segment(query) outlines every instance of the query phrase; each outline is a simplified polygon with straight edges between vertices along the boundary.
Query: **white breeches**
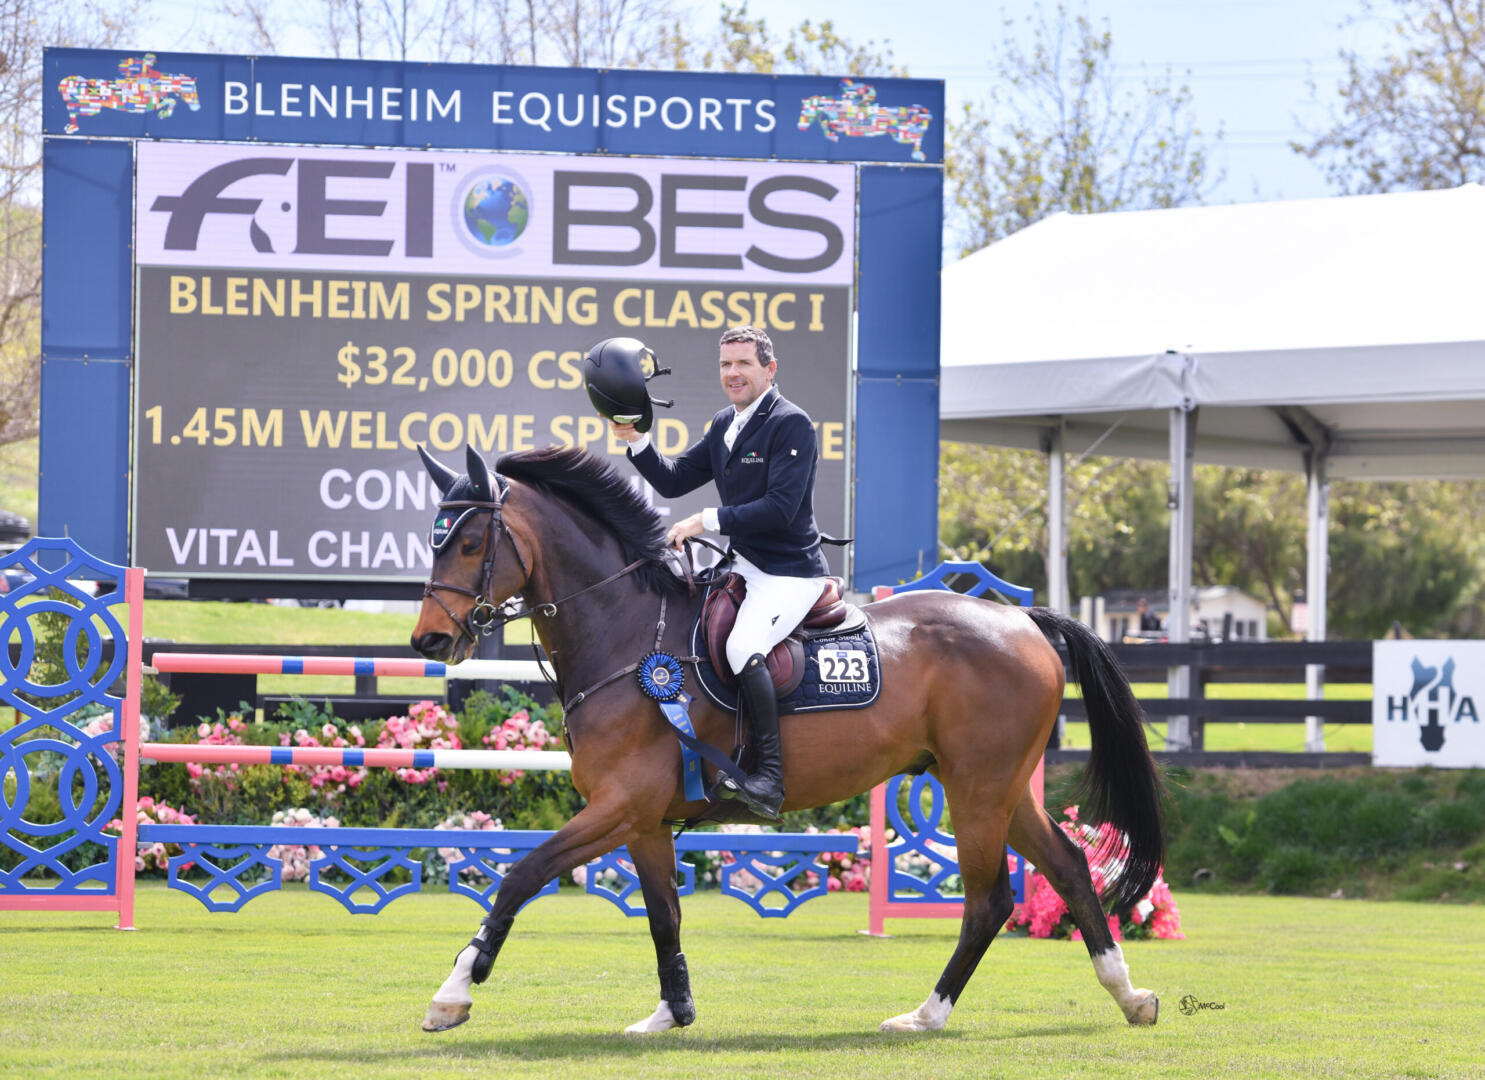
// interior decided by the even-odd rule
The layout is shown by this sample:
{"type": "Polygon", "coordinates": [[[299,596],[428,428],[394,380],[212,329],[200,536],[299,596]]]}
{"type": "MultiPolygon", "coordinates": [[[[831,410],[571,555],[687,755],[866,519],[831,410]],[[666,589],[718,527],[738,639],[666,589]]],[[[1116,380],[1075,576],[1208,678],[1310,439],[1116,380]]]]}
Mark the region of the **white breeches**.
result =
{"type": "Polygon", "coordinates": [[[746,580],[747,591],[727,643],[727,659],[734,673],[740,673],[749,658],[756,654],[766,655],[796,627],[824,592],[828,578],[778,576],[766,574],[740,555],[733,554],[733,570],[746,580]]]}

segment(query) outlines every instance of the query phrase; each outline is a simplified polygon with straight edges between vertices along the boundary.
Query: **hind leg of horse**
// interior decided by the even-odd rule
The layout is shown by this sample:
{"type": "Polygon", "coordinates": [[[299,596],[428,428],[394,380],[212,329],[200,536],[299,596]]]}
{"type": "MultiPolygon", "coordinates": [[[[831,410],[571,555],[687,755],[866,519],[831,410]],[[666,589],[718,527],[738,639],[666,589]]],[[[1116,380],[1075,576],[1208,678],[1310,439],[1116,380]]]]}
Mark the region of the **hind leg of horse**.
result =
{"type": "MultiPolygon", "coordinates": [[[[1012,913],[1014,902],[1005,853],[1005,823],[1001,817],[989,822],[963,822],[956,818],[955,825],[961,875],[966,895],[959,942],[931,995],[915,1010],[884,1021],[879,1029],[888,1032],[908,1032],[938,1030],[946,1025],[950,1013],[990,943],[1012,913]]],[[[971,807],[973,802],[950,798],[950,806],[971,807]]]]}
{"type": "Polygon", "coordinates": [[[1087,947],[1100,983],[1116,1001],[1129,1023],[1139,1025],[1153,1025],[1158,1017],[1159,999],[1152,990],[1132,987],[1128,968],[1119,945],[1113,938],[1093,885],[1086,858],[1080,849],[1055,823],[1047,812],[1028,792],[1019,803],[1010,825],[1010,844],[1020,853],[1026,856],[1047,879],[1066,903],[1087,947]]]}
{"type": "Polygon", "coordinates": [[[690,991],[689,976],[679,937],[681,917],[677,886],[674,843],[668,827],[661,825],[658,829],[635,838],[628,846],[641,886],[657,958],[660,992],[659,1004],[652,1015],[624,1029],[631,1034],[652,1033],[689,1025],[695,1020],[695,1010],[690,991]]]}
{"type": "Polygon", "coordinates": [[[560,830],[516,863],[501,882],[493,905],[470,943],[456,955],[454,969],[434,995],[421,1027],[428,1032],[444,1031],[467,1021],[472,1003],[470,985],[484,982],[508,934],[517,911],[551,879],[628,842],[632,828],[622,805],[593,801],[560,830]]]}

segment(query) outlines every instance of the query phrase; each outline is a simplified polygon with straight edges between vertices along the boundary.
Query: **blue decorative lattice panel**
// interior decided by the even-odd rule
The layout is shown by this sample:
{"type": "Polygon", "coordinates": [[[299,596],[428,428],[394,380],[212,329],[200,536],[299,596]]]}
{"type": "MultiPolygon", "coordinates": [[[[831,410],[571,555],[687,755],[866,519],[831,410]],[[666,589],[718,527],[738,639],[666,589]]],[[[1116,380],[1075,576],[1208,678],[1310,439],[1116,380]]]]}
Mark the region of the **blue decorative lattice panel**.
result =
{"type": "Polygon", "coordinates": [[[81,581],[123,581],[125,568],[91,557],[70,539],[34,539],[12,554],[0,556],[0,570],[18,571],[22,582],[0,595],[0,643],[11,642],[13,648],[0,648],[0,702],[15,709],[15,724],[0,734],[0,896],[112,896],[116,891],[114,860],[118,839],[104,832],[118,814],[123,794],[123,775],[115,755],[124,700],[107,692],[123,674],[127,659],[126,635],[110,608],[124,601],[119,593],[97,597],[81,581]],[[41,651],[34,620],[44,614],[62,622],[61,648],[68,678],[60,683],[34,683],[32,666],[41,651]],[[27,816],[35,806],[60,806],[55,817],[27,816]]]}
{"type": "Polygon", "coordinates": [[[408,856],[404,848],[389,846],[374,848],[327,846],[321,858],[313,860],[309,866],[309,885],[311,889],[335,897],[349,912],[375,914],[398,897],[418,892],[421,888],[422,864],[408,856]],[[410,881],[391,886],[383,879],[399,868],[410,873],[410,881]],[[345,880],[340,883],[331,880],[329,875],[337,871],[345,880]],[[368,891],[374,898],[361,901],[356,897],[368,891]]]}
{"type": "Polygon", "coordinates": [[[816,860],[814,853],[788,850],[744,853],[720,870],[721,892],[744,901],[763,918],[783,918],[792,913],[800,904],[828,894],[828,872],[816,860]],[[797,890],[793,887],[805,873],[817,874],[817,883],[797,890]],[[745,871],[758,886],[751,891],[740,877],[745,871]],[[778,904],[770,903],[770,899],[778,899],[778,904]]]}
{"type": "Polygon", "coordinates": [[[270,845],[241,845],[185,844],[181,854],[170,857],[168,865],[168,886],[191,894],[212,912],[235,912],[253,898],[281,888],[282,861],[269,854],[270,845]],[[209,880],[203,884],[193,883],[181,875],[193,868],[205,871],[209,880]],[[230,891],[234,897],[229,900],[217,900],[212,894],[219,889],[230,891]],[[251,884],[248,879],[261,872],[267,875],[264,879],[251,884]]]}
{"type": "MultiPolygon", "coordinates": [[[[510,868],[529,852],[529,848],[492,846],[501,838],[497,831],[484,833],[491,838],[492,843],[487,845],[458,845],[453,849],[459,858],[449,863],[449,891],[475,900],[488,911],[493,907],[494,897],[510,868]],[[477,884],[481,879],[487,882],[482,889],[477,884]]],[[[532,898],[555,894],[558,887],[558,881],[554,879],[545,884],[532,898]]]]}
{"type": "MultiPolygon", "coordinates": [[[[632,863],[627,847],[621,847],[589,863],[586,868],[585,891],[608,900],[630,917],[642,916],[646,914],[639,880],[632,863]]],[[[677,859],[678,896],[691,895],[695,889],[695,867],[677,859]]]]}
{"type": "MultiPolygon", "coordinates": [[[[213,911],[237,911],[249,900],[282,886],[280,864],[268,851],[278,845],[322,849],[310,863],[310,887],[332,896],[354,913],[376,913],[397,898],[420,890],[423,881],[422,864],[406,853],[437,848],[451,853],[449,890],[490,908],[501,881],[512,865],[554,834],[548,832],[317,827],[144,824],[139,829],[140,843],[180,844],[183,853],[170,858],[169,886],[187,892],[213,911]],[[384,879],[400,867],[410,880],[391,886],[384,879]],[[184,875],[191,864],[208,876],[205,882],[191,881],[184,875]],[[327,881],[327,874],[339,875],[341,882],[327,881]]],[[[827,894],[826,869],[815,860],[824,852],[856,852],[855,835],[695,832],[676,839],[679,895],[688,895],[695,891],[695,867],[678,856],[693,851],[731,851],[738,861],[722,869],[721,891],[744,901],[763,917],[785,917],[807,900],[827,894]],[[741,869],[750,872],[763,886],[754,894],[733,878],[741,869]],[[806,872],[819,874],[817,885],[795,891],[793,884],[806,872]]],[[[641,891],[626,847],[588,864],[586,891],[610,901],[629,917],[646,915],[641,891]]],[[[536,896],[555,894],[559,883],[548,881],[536,896]]]]}

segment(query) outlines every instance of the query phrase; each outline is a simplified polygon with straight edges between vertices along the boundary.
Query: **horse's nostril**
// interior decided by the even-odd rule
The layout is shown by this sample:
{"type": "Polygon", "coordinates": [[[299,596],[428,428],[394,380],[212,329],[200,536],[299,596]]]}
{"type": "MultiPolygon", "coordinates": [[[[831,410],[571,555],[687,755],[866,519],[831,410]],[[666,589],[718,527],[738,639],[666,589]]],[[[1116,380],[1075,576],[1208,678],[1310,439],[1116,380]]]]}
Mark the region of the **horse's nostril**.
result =
{"type": "Polygon", "coordinates": [[[410,644],[414,650],[425,657],[436,658],[446,655],[452,640],[449,634],[435,633],[427,633],[412,638],[410,644]]]}

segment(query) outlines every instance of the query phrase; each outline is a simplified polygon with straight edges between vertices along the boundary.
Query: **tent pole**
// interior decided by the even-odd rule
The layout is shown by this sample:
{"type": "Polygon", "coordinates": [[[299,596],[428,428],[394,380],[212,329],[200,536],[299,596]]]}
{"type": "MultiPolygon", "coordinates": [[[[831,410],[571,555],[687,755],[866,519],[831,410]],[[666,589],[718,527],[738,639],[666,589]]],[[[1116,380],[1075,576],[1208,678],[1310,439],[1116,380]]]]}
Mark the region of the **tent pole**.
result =
{"type": "MultiPolygon", "coordinates": [[[[1319,448],[1313,448],[1309,454],[1308,471],[1307,600],[1306,638],[1310,641],[1324,641],[1327,635],[1326,616],[1328,576],[1328,541],[1330,492],[1326,469],[1327,457],[1319,448]]],[[[1325,736],[1322,718],[1306,717],[1306,751],[1316,753],[1325,751],[1325,736]]],[[[1318,664],[1307,664],[1306,669],[1307,699],[1318,700],[1324,697],[1325,666],[1318,664]]]]}
{"type": "Polygon", "coordinates": [[[1048,580],[1048,606],[1061,614],[1067,614],[1070,609],[1068,582],[1065,495],[1064,419],[1059,417],[1055,426],[1045,430],[1044,449],[1048,459],[1048,485],[1049,489],[1047,566],[1048,580]]]}
{"type": "MultiPolygon", "coordinates": [[[[1197,409],[1188,398],[1182,406],[1171,409],[1169,430],[1170,474],[1168,489],[1168,507],[1170,512],[1169,565],[1169,614],[1167,622],[1167,640],[1172,643],[1187,643],[1190,639],[1191,589],[1194,539],[1193,472],[1197,409]]],[[[1194,750],[1190,716],[1168,717],[1166,744],[1167,751],[1194,750]]],[[[1168,667],[1168,692],[1171,699],[1192,697],[1192,669],[1189,664],[1168,667]]]]}

